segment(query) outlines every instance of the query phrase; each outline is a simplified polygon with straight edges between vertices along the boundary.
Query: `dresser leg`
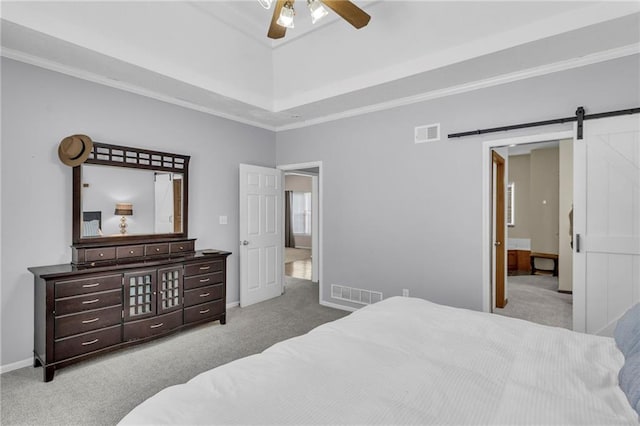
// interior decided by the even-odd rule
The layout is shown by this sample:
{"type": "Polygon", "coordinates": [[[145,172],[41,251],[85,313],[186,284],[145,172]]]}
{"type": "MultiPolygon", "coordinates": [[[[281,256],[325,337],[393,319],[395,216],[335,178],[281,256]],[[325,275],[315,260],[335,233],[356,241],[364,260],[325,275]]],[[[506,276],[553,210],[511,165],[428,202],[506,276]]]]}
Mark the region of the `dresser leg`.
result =
{"type": "Polygon", "coordinates": [[[39,359],[39,358],[34,356],[34,358],[33,367],[35,368],[39,367],[43,365],[39,359]]]}
{"type": "Polygon", "coordinates": [[[226,314],[224,315],[220,318],[220,324],[222,325],[226,324],[226,314]]]}
{"type": "Polygon", "coordinates": [[[49,382],[53,380],[55,371],[55,367],[51,366],[47,366],[49,367],[43,367],[43,381],[45,382],[49,382]]]}

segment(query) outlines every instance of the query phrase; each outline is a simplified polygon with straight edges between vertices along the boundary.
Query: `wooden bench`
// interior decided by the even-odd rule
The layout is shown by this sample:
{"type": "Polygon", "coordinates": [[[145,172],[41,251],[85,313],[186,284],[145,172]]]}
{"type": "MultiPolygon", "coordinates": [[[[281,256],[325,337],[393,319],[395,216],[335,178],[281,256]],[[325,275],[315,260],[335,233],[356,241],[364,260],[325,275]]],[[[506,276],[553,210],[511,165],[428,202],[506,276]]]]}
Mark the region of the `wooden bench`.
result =
{"type": "Polygon", "coordinates": [[[558,255],[556,254],[536,252],[531,252],[530,255],[531,275],[534,275],[537,271],[544,272],[551,272],[553,276],[558,276],[558,255]],[[548,259],[553,260],[554,265],[552,270],[536,269],[535,264],[535,258],[548,259]]]}

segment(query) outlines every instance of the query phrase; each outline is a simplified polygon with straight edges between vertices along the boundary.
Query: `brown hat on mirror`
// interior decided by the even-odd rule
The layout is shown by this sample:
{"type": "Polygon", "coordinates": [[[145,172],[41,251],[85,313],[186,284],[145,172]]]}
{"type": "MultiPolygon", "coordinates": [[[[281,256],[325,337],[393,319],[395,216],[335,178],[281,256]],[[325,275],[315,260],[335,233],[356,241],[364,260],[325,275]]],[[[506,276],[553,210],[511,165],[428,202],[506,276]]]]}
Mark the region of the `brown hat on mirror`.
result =
{"type": "Polygon", "coordinates": [[[61,161],[65,164],[71,167],[74,167],[79,165],[86,161],[92,150],[93,144],[92,140],[88,136],[79,134],[66,137],[60,142],[58,149],[58,154],[61,161]]]}

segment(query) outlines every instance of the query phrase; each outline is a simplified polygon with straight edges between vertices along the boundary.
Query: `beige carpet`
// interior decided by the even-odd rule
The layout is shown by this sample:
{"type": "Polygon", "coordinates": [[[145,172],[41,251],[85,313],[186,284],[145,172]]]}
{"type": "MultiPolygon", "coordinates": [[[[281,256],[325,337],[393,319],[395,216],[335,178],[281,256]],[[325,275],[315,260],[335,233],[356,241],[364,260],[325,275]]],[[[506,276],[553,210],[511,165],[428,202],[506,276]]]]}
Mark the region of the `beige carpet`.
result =
{"type": "Polygon", "coordinates": [[[311,249],[305,249],[285,247],[285,263],[289,263],[300,260],[311,259],[311,249]]]}

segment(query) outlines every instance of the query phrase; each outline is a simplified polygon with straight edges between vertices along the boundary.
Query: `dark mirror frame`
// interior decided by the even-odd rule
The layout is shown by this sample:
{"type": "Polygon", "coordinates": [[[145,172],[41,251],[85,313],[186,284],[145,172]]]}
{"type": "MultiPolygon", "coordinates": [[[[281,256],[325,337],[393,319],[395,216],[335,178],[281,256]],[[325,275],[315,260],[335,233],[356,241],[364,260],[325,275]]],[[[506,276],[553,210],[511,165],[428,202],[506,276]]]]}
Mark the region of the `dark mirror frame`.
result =
{"type": "Polygon", "coordinates": [[[81,233],[82,227],[82,202],[81,198],[82,188],[82,164],[73,168],[72,240],[74,245],[81,245],[121,243],[126,244],[148,241],[183,239],[188,238],[188,189],[189,175],[188,171],[190,156],[169,153],[101,143],[94,141],[91,153],[84,164],[89,164],[122,167],[179,173],[183,173],[182,222],[182,233],[149,234],[97,237],[82,237],[81,233]]]}

